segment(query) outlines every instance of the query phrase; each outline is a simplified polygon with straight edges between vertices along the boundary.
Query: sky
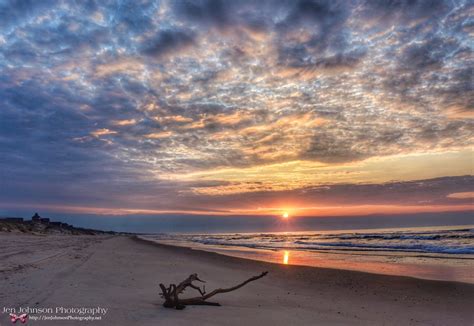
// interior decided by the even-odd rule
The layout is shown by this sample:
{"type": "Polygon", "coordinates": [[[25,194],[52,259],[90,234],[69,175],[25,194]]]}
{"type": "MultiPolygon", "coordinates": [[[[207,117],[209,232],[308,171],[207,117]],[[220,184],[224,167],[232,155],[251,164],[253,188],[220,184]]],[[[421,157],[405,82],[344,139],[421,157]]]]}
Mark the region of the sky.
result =
{"type": "Polygon", "coordinates": [[[355,1],[312,1],[308,0],[268,1],[225,0],[179,1],[0,1],[0,213],[45,211],[53,214],[124,215],[249,216],[279,216],[287,211],[292,216],[347,216],[373,214],[409,214],[471,211],[474,205],[473,109],[474,105],[473,70],[474,3],[470,1],[355,1]]]}

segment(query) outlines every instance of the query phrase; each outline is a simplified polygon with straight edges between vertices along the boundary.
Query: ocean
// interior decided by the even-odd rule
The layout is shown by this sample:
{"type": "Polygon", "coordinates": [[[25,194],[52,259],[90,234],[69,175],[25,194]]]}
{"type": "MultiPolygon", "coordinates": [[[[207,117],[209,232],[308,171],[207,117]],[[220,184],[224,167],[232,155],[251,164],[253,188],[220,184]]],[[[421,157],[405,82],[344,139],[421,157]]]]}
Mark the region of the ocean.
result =
{"type": "Polygon", "coordinates": [[[421,227],[415,228],[321,231],[263,233],[182,234],[154,234],[141,236],[146,239],[165,244],[175,245],[216,252],[227,255],[289,265],[298,265],[355,270],[366,272],[393,275],[402,275],[430,279],[456,281],[474,283],[474,225],[449,227],[421,227]]]}

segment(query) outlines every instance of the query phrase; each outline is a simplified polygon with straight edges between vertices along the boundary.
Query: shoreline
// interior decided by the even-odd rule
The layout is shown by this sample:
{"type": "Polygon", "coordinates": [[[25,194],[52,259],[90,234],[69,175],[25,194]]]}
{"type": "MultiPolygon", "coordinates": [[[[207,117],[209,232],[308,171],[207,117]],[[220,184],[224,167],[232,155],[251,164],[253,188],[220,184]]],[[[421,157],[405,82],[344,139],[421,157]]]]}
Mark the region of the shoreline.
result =
{"type": "Polygon", "coordinates": [[[301,268],[318,269],[337,272],[360,273],[369,276],[371,275],[387,277],[403,278],[412,280],[416,280],[434,282],[457,283],[474,287],[473,283],[459,281],[443,280],[427,279],[410,276],[375,273],[356,270],[352,270],[340,268],[335,268],[301,265],[295,265],[291,264],[287,265],[275,262],[265,261],[254,259],[229,255],[215,251],[176,245],[161,243],[146,239],[140,238],[140,236],[135,235],[129,237],[135,241],[145,243],[149,245],[165,248],[172,250],[180,251],[180,253],[189,254],[193,254],[193,252],[199,252],[200,255],[216,255],[219,257],[226,257],[224,259],[229,259],[242,260],[250,262],[255,262],[265,264],[269,264],[277,266],[287,266],[290,268],[301,268]]]}
{"type": "MultiPolygon", "coordinates": [[[[245,325],[249,326],[306,325],[449,325],[471,325],[474,320],[473,304],[474,300],[474,286],[466,283],[424,280],[402,276],[390,276],[343,270],[276,264],[227,256],[216,253],[155,243],[132,236],[52,236],[0,235],[0,240],[9,245],[0,264],[4,265],[9,260],[15,262],[15,251],[31,251],[31,255],[21,260],[21,267],[0,273],[0,305],[4,307],[100,307],[108,310],[101,323],[105,325],[128,325],[138,322],[143,325],[245,325]],[[235,291],[215,296],[212,301],[220,302],[221,307],[191,306],[182,311],[164,308],[159,293],[158,283],[177,284],[193,273],[198,273],[199,277],[206,281],[206,290],[231,286],[267,270],[268,275],[235,291]],[[40,255],[48,255],[38,263],[40,255]]],[[[36,325],[55,325],[50,321],[34,320],[36,325]]],[[[192,290],[188,290],[183,297],[195,296],[192,290]]],[[[5,315],[0,313],[0,323],[7,320],[5,315]]],[[[80,321],[71,321],[67,323],[82,325],[80,321]]]]}
{"type": "MultiPolygon", "coordinates": [[[[146,235],[136,235],[131,237],[139,241],[144,241],[156,245],[187,249],[191,250],[217,254],[225,257],[229,257],[279,265],[284,265],[280,256],[282,252],[291,253],[292,256],[299,254],[305,256],[316,254],[323,255],[317,259],[317,263],[307,259],[305,263],[289,263],[285,265],[291,266],[314,268],[319,268],[342,271],[358,272],[376,275],[408,277],[421,280],[452,282],[474,285],[474,279],[470,274],[471,268],[464,266],[464,272],[467,276],[456,275],[456,277],[448,278],[435,277],[440,275],[431,275],[425,271],[425,277],[419,276],[423,274],[423,269],[433,268],[440,269],[444,267],[431,264],[429,267],[415,263],[386,263],[382,262],[365,264],[367,263],[345,261],[340,258],[331,262],[330,257],[345,255],[340,253],[296,250],[279,250],[239,247],[220,248],[216,246],[205,247],[205,245],[190,243],[177,244],[146,238],[146,235]],[[378,272],[382,268],[385,272],[378,272]],[[414,268],[417,273],[413,272],[414,268]]],[[[472,261],[474,258],[464,257],[455,258],[453,257],[439,257],[431,256],[423,257],[417,256],[393,256],[399,258],[406,258],[410,259],[415,258],[464,260],[468,262],[472,261]]],[[[373,255],[355,253],[363,257],[373,258],[373,255]]],[[[387,257],[384,255],[376,255],[382,257],[387,257]]]]}

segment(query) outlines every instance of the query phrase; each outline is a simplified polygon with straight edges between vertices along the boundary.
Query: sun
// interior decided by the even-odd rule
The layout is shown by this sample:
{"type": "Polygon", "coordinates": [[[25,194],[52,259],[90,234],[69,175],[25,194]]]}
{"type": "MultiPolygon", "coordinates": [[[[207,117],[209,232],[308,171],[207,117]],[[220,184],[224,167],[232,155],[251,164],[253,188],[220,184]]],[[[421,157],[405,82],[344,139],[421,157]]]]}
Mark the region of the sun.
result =
{"type": "Polygon", "coordinates": [[[289,218],[289,213],[288,212],[284,212],[282,215],[282,218],[287,219],[289,218]]]}

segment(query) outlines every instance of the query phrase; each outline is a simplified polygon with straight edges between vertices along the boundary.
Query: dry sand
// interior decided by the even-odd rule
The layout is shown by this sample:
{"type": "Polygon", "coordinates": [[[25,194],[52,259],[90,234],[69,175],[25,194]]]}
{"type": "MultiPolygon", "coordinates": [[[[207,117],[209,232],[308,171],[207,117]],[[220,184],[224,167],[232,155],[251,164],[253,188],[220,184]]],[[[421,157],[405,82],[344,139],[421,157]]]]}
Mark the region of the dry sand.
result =
{"type": "MultiPolygon", "coordinates": [[[[123,236],[72,236],[64,235],[44,236],[0,234],[0,326],[11,324],[3,307],[56,308],[100,307],[108,309],[101,321],[86,323],[96,325],[190,325],[286,325],[474,325],[474,285],[451,282],[432,281],[339,270],[273,264],[224,256],[213,253],[153,244],[123,236]],[[157,283],[179,282],[195,271],[204,280],[208,291],[216,287],[227,287],[268,269],[269,275],[234,292],[217,296],[214,301],[220,302],[222,307],[191,306],[182,311],[162,308],[157,283]]],[[[30,321],[31,325],[85,325],[78,321],[30,321]]],[[[46,313],[31,316],[63,315],[46,313]]]]}

